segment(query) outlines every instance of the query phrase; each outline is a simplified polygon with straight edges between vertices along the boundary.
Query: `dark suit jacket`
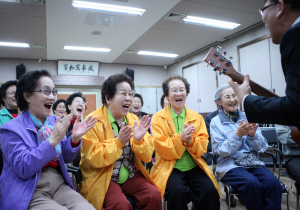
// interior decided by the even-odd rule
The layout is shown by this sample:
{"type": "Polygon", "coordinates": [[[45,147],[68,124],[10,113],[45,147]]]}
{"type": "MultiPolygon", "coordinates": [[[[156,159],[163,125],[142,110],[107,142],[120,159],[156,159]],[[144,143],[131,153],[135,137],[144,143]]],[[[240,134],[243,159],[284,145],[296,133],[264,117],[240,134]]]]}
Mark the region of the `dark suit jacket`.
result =
{"type": "Polygon", "coordinates": [[[249,122],[263,123],[272,124],[279,124],[295,126],[300,130],[300,23],[297,23],[290,28],[283,36],[280,43],[281,60],[283,72],[285,77],[286,83],[286,97],[281,97],[265,98],[267,97],[249,95],[245,98],[244,103],[244,107],[247,118],[249,122]]]}
{"type": "Polygon", "coordinates": [[[211,144],[210,129],[210,123],[212,118],[219,114],[219,110],[217,110],[213,112],[208,114],[209,115],[206,115],[204,119],[206,124],[207,131],[209,136],[208,141],[209,139],[209,142],[207,150],[208,152],[212,151],[211,144]]]}

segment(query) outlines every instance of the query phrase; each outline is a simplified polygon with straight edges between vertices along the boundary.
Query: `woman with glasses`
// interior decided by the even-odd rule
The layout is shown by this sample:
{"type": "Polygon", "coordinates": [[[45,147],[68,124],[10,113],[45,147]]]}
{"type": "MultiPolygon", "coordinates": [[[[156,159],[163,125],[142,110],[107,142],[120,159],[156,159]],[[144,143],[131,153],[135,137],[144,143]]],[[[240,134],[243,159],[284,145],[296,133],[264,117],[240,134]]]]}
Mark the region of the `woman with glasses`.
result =
{"type": "Polygon", "coordinates": [[[65,117],[66,115],[66,109],[65,100],[63,99],[60,99],[56,100],[52,107],[52,110],[55,115],[60,117],[61,118],[65,117]]]}
{"type": "Polygon", "coordinates": [[[164,197],[167,202],[168,209],[177,210],[188,210],[187,203],[191,197],[194,204],[194,208],[198,210],[220,210],[220,204],[219,200],[220,192],[219,185],[207,163],[203,160],[201,156],[206,153],[208,142],[208,137],[204,120],[201,115],[185,107],[186,98],[190,91],[190,85],[184,77],[177,76],[169,78],[163,82],[162,86],[164,94],[170,103],[164,109],[156,113],[152,122],[152,133],[154,140],[154,145],[156,156],[156,161],[151,170],[150,174],[161,193],[162,198],[164,197]]]}
{"type": "Polygon", "coordinates": [[[103,106],[99,107],[96,111],[92,112],[89,116],[97,117],[97,122],[93,128],[83,136],[80,167],[82,171],[83,180],[80,193],[98,210],[106,209],[119,210],[131,210],[132,208],[124,194],[133,196],[135,200],[138,209],[153,210],[163,209],[159,191],[153,183],[149,175],[142,162],[150,162],[153,151],[153,144],[151,135],[147,131],[149,128],[150,116],[143,116],[140,122],[136,115],[129,113],[134,94],[134,85],[132,79],[125,74],[114,74],[103,82],[101,94],[103,106]]]}
{"type": "Polygon", "coordinates": [[[69,115],[62,119],[51,114],[51,109],[58,91],[54,86],[49,73],[45,70],[28,72],[21,77],[17,84],[16,96],[18,108],[24,112],[16,118],[3,125],[0,130],[0,137],[2,141],[4,166],[0,180],[0,209],[4,210],[19,209],[39,210],[42,209],[70,209],[74,210],[81,209],[95,209],[81,195],[74,190],[73,184],[65,167],[65,163],[71,162],[76,156],[81,144],[81,136],[94,126],[95,120],[90,117],[83,122],[79,122],[80,117],[79,115],[74,126],[72,136],[67,139],[65,136],[66,131],[69,126],[72,117],[69,115]]]}
{"type": "Polygon", "coordinates": [[[17,103],[15,97],[16,88],[17,80],[10,80],[12,81],[7,81],[7,82],[1,85],[0,92],[0,102],[4,109],[0,110],[0,127],[5,123],[18,116],[18,108],[17,103]]]}
{"type": "Polygon", "coordinates": [[[214,153],[218,155],[216,171],[219,179],[228,183],[240,193],[240,199],[247,209],[264,210],[264,209],[273,210],[281,210],[281,195],[282,195],[280,183],[273,173],[265,167],[263,162],[259,160],[258,153],[266,151],[268,147],[267,141],[263,136],[257,124],[253,123],[248,123],[245,114],[238,109],[239,105],[239,101],[233,89],[227,84],[218,87],[215,95],[215,99],[221,108],[218,115],[213,118],[210,123],[211,140],[214,153]]]}
{"type": "Polygon", "coordinates": [[[66,101],[65,107],[66,105],[66,110],[67,114],[71,114],[72,116],[72,120],[69,128],[68,129],[66,136],[68,137],[72,134],[72,130],[75,122],[78,116],[80,115],[82,116],[87,108],[86,105],[86,100],[83,96],[81,92],[77,92],[70,95],[66,101]]]}

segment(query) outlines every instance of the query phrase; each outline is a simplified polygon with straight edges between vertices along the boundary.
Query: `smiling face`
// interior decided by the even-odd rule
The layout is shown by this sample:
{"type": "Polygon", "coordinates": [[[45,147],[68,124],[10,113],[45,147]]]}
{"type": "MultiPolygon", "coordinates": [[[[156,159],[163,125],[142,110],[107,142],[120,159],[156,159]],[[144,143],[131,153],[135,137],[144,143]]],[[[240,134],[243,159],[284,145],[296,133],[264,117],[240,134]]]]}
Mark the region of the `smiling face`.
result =
{"type": "Polygon", "coordinates": [[[109,111],[116,121],[122,121],[123,117],[127,115],[132,104],[133,98],[133,97],[129,95],[132,91],[130,86],[128,82],[122,81],[124,82],[117,83],[116,86],[116,92],[113,98],[107,100],[107,96],[106,95],[107,105],[109,111]]]}
{"type": "Polygon", "coordinates": [[[9,109],[16,110],[18,109],[16,99],[15,100],[16,85],[11,85],[13,86],[9,86],[6,91],[6,97],[1,99],[4,101],[5,105],[6,108],[9,109]]]}
{"type": "Polygon", "coordinates": [[[82,116],[85,110],[85,104],[84,100],[80,97],[75,97],[73,100],[71,105],[68,105],[68,109],[70,110],[70,114],[74,115],[73,116],[73,118],[77,118],[77,117],[80,113],[82,116]]]}
{"type": "Polygon", "coordinates": [[[138,115],[140,111],[142,106],[141,99],[139,97],[135,97],[134,96],[133,101],[131,108],[131,112],[137,115],[137,113],[138,115]]]}
{"type": "Polygon", "coordinates": [[[239,105],[239,101],[236,95],[231,87],[224,89],[221,93],[221,102],[220,100],[219,105],[221,105],[225,111],[232,112],[238,111],[237,110],[239,105]]]}
{"type": "Polygon", "coordinates": [[[61,117],[61,118],[65,116],[66,116],[66,109],[65,104],[64,102],[60,102],[57,106],[55,111],[54,109],[54,114],[57,116],[61,117]]]}
{"type": "MultiPolygon", "coordinates": [[[[269,30],[271,39],[274,44],[279,44],[281,39],[282,33],[278,30],[279,28],[277,22],[277,18],[276,16],[279,10],[278,9],[278,4],[274,5],[272,5],[264,10],[262,15],[262,19],[265,24],[266,28],[269,30]]],[[[265,5],[266,6],[267,6],[273,3],[269,1],[267,1],[265,5]]]]}
{"type": "Polygon", "coordinates": [[[169,89],[169,94],[167,97],[171,106],[172,109],[176,114],[181,113],[185,104],[187,93],[186,95],[186,90],[184,82],[178,79],[173,79],[175,80],[171,80],[168,85],[169,89]]]}
{"type": "MultiPolygon", "coordinates": [[[[33,92],[32,95],[27,94],[29,93],[24,93],[24,97],[25,99],[28,103],[28,111],[32,114],[41,122],[42,122],[46,119],[45,118],[50,116],[51,112],[52,105],[53,105],[55,101],[55,97],[52,93],[48,96],[46,95],[42,92],[33,92]]],[[[48,77],[42,77],[38,80],[37,84],[38,84],[36,88],[35,87],[35,91],[37,91],[45,87],[49,87],[52,90],[54,87],[53,81],[48,77]]]]}

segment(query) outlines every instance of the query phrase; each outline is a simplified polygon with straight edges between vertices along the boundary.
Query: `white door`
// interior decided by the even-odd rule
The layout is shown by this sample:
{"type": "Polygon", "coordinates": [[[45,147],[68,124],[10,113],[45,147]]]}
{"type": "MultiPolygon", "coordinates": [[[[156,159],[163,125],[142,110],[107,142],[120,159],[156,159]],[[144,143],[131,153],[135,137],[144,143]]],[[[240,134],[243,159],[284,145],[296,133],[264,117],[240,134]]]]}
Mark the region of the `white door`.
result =
{"type": "Polygon", "coordinates": [[[215,111],[217,108],[214,102],[215,98],[215,94],[217,86],[216,77],[216,72],[211,69],[206,67],[206,63],[204,62],[197,65],[198,71],[198,87],[199,91],[200,109],[199,113],[207,113],[215,111]]]}
{"type": "Polygon", "coordinates": [[[281,61],[281,57],[279,47],[279,45],[276,45],[271,42],[270,38],[269,37],[270,47],[270,58],[271,64],[272,82],[272,90],[279,96],[285,96],[286,83],[285,80],[282,68],[281,61]]]}
{"type": "Polygon", "coordinates": [[[272,88],[271,79],[270,58],[269,47],[269,42],[267,38],[263,40],[255,43],[244,47],[239,49],[240,57],[240,67],[242,75],[249,74],[250,78],[250,79],[269,90],[273,89],[272,88]]]}
{"type": "Polygon", "coordinates": [[[186,107],[194,111],[199,113],[200,111],[200,103],[199,90],[198,71],[198,65],[194,65],[190,67],[183,70],[183,77],[186,78],[190,85],[190,92],[188,96],[187,95],[186,104],[185,102],[186,107]]]}

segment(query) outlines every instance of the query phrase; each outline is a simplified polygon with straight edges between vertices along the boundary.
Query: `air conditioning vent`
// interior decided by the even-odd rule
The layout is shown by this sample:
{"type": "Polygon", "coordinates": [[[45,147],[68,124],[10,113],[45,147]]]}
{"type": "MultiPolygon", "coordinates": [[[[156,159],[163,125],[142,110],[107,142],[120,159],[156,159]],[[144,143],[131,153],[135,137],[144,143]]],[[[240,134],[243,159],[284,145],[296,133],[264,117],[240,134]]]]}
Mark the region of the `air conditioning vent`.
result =
{"type": "Polygon", "coordinates": [[[185,17],[185,15],[183,14],[174,13],[170,13],[169,15],[164,18],[165,20],[174,21],[179,21],[185,17]]]}
{"type": "Polygon", "coordinates": [[[43,1],[45,0],[22,0],[22,3],[33,4],[39,5],[43,5],[43,1]]]}
{"type": "Polygon", "coordinates": [[[44,48],[47,47],[43,44],[31,44],[31,47],[34,48],[44,48]]]}
{"type": "Polygon", "coordinates": [[[138,52],[135,50],[128,50],[124,53],[132,54],[136,54],[138,52]]]}

